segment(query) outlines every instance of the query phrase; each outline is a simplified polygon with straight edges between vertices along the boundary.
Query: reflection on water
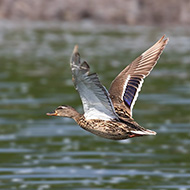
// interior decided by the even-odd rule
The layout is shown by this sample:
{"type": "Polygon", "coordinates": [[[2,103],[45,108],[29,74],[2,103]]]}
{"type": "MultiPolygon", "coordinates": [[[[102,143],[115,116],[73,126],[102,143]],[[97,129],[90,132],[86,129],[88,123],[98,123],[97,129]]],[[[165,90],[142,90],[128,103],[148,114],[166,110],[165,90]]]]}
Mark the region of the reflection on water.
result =
{"type": "Polygon", "coordinates": [[[2,21],[0,33],[0,59],[1,63],[0,82],[0,189],[61,189],[94,190],[107,189],[111,190],[124,189],[133,189],[137,190],[144,189],[174,189],[185,190],[190,189],[190,164],[189,160],[190,134],[189,106],[190,102],[189,91],[190,71],[190,32],[184,29],[168,29],[164,31],[152,28],[117,26],[118,27],[100,25],[96,26],[88,23],[77,24],[43,23],[33,23],[17,24],[2,21]],[[79,44],[80,51],[83,58],[89,62],[92,70],[98,73],[103,84],[108,87],[110,83],[114,78],[124,67],[161,37],[164,32],[170,37],[170,42],[155,69],[145,81],[143,88],[134,110],[134,117],[141,125],[156,131],[159,135],[120,141],[113,141],[100,138],[81,129],[71,119],[48,117],[44,114],[63,104],[69,104],[81,111],[81,103],[78,95],[72,85],[70,70],[68,61],[74,45],[79,44]]]}

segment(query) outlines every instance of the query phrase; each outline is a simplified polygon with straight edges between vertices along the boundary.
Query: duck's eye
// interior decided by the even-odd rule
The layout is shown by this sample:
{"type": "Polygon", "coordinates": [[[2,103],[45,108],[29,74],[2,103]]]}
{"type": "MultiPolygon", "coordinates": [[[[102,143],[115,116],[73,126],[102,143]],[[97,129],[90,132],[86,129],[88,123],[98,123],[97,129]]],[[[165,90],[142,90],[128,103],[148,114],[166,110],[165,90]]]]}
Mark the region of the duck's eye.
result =
{"type": "Polygon", "coordinates": [[[64,109],[62,107],[58,107],[56,110],[64,109]]]}
{"type": "Polygon", "coordinates": [[[60,106],[56,109],[63,109],[67,107],[63,105],[64,106],[60,106]]]}

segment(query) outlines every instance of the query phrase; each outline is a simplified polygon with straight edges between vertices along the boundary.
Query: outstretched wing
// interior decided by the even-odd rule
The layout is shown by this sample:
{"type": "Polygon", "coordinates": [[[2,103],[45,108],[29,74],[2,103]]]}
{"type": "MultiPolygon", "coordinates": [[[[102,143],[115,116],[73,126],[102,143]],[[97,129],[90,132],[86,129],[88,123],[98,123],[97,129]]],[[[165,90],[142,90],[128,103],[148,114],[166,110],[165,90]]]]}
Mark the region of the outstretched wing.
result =
{"type": "Polygon", "coordinates": [[[149,75],[150,72],[156,64],[169,39],[165,39],[164,40],[165,36],[161,36],[163,37],[156,43],[146,51],[143,53],[137,58],[120,73],[115,79],[112,83],[109,91],[112,102],[114,106],[114,107],[119,106],[125,109],[129,116],[132,116],[132,110],[136,100],[138,96],[139,90],[140,92],[145,77],[149,75]]]}
{"type": "Polygon", "coordinates": [[[70,63],[72,74],[72,79],[74,83],[76,89],[79,93],[80,97],[81,98],[84,110],[84,115],[86,119],[98,119],[107,120],[118,119],[113,106],[110,98],[109,97],[108,93],[104,86],[103,87],[99,80],[97,74],[89,74],[90,67],[89,66],[86,62],[81,63],[80,60],[80,55],[78,52],[78,46],[75,46],[73,53],[71,57],[70,63]]]}

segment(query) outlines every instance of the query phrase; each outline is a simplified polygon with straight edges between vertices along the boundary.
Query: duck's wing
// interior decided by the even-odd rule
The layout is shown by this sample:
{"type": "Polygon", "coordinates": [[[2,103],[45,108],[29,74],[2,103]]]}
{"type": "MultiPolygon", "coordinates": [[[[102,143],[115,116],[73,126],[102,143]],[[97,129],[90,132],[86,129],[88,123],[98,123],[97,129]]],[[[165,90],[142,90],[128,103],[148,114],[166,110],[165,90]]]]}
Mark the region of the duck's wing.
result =
{"type": "MultiPolygon", "coordinates": [[[[156,64],[169,39],[164,36],[162,36],[162,38],[156,43],[146,51],[143,53],[137,58],[120,73],[115,79],[112,83],[109,91],[112,102],[115,108],[120,107],[121,114],[125,114],[126,112],[129,117],[132,117],[132,110],[134,105],[137,98],[145,77],[149,75],[150,72],[156,64]]],[[[116,111],[119,116],[119,112],[116,111]]]]}
{"type": "Polygon", "coordinates": [[[78,52],[78,46],[75,46],[73,53],[71,57],[70,63],[72,74],[72,79],[76,89],[79,93],[80,97],[82,101],[84,111],[84,115],[86,119],[96,119],[109,120],[118,119],[118,117],[116,114],[110,98],[108,92],[105,87],[101,84],[97,75],[98,74],[89,74],[90,68],[86,61],[82,63],[80,61],[80,55],[78,52]]]}

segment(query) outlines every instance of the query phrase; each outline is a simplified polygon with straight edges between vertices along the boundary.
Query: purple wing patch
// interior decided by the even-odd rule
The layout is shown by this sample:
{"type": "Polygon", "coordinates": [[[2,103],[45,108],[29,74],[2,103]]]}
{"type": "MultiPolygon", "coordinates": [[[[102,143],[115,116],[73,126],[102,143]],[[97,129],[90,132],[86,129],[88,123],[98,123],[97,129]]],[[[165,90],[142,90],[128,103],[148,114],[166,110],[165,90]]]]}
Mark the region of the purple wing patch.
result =
{"type": "Polygon", "coordinates": [[[123,97],[123,100],[126,106],[130,108],[136,94],[141,83],[141,78],[133,77],[131,77],[127,84],[123,97]]]}

